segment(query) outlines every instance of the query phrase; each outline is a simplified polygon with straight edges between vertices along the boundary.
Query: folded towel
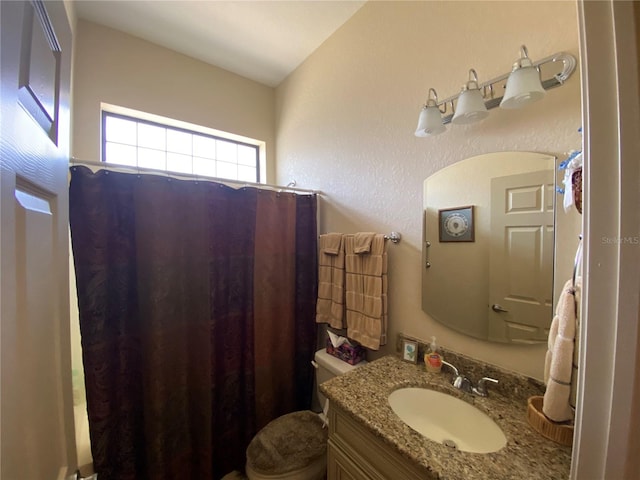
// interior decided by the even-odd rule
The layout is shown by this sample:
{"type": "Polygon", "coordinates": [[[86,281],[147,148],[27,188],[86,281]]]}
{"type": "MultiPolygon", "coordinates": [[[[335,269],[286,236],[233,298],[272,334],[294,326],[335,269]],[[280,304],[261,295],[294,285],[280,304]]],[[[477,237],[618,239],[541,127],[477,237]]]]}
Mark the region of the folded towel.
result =
{"type": "Polygon", "coordinates": [[[359,232],[354,235],[354,253],[358,254],[370,252],[371,248],[371,244],[376,233],[370,232],[359,232]]]}
{"type": "Polygon", "coordinates": [[[319,236],[319,247],[320,253],[318,259],[319,264],[318,273],[318,297],[316,307],[316,323],[327,323],[332,327],[338,329],[345,328],[344,317],[344,298],[345,294],[344,285],[345,274],[344,269],[345,259],[344,250],[343,235],[339,233],[330,233],[319,236]]]}
{"type": "Polygon", "coordinates": [[[320,252],[329,255],[338,255],[342,250],[343,235],[340,233],[328,233],[320,236],[320,252]]]}
{"type": "Polygon", "coordinates": [[[365,347],[376,350],[387,342],[387,258],[385,237],[381,234],[373,234],[369,247],[369,252],[356,253],[356,247],[363,246],[357,242],[369,234],[364,234],[356,240],[356,235],[346,235],[344,239],[345,249],[346,297],[347,336],[359,342],[365,347]]]}
{"type": "Polygon", "coordinates": [[[547,386],[543,401],[543,412],[551,421],[561,422],[571,420],[574,415],[570,404],[574,351],[574,345],[576,329],[576,315],[573,283],[570,279],[563,287],[549,333],[548,342],[548,349],[545,359],[544,379],[547,386]]]}

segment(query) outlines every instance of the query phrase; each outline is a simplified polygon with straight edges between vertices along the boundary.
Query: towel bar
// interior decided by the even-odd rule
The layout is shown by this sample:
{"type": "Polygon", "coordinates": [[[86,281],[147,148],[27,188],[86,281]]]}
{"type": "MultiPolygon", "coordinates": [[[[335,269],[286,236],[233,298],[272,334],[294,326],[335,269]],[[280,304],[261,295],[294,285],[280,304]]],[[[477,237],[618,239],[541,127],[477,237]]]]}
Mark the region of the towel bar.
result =
{"type": "Polygon", "coordinates": [[[392,231],[389,235],[384,235],[385,240],[389,240],[393,243],[396,244],[400,242],[402,237],[401,238],[401,233],[392,231]]]}
{"type": "Polygon", "coordinates": [[[397,232],[392,231],[389,235],[386,235],[384,236],[385,240],[389,240],[393,243],[396,244],[400,242],[401,238],[401,234],[397,232]]]}

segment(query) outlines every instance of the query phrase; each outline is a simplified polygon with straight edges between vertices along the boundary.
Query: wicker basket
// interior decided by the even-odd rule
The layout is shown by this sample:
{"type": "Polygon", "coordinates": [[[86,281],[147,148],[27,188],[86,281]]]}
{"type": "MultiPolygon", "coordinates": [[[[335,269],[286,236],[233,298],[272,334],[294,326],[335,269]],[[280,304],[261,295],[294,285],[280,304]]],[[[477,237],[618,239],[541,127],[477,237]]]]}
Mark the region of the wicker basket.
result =
{"type": "Polygon", "coordinates": [[[543,436],[560,444],[567,446],[571,446],[573,441],[573,436],[574,426],[566,424],[556,423],[548,419],[544,414],[542,410],[543,404],[543,396],[531,396],[528,400],[527,420],[532,427],[543,436]]]}

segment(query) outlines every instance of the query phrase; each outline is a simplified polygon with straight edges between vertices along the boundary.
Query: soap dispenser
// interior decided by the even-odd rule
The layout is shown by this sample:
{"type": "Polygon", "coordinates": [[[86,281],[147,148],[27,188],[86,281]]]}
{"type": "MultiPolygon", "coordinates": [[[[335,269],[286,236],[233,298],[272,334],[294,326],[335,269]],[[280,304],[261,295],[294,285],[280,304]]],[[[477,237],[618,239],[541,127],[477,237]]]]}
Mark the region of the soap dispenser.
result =
{"type": "Polygon", "coordinates": [[[424,359],[427,371],[434,373],[440,373],[442,366],[442,355],[437,351],[436,338],[435,336],[432,336],[432,340],[429,349],[429,351],[425,354],[424,359]]]}

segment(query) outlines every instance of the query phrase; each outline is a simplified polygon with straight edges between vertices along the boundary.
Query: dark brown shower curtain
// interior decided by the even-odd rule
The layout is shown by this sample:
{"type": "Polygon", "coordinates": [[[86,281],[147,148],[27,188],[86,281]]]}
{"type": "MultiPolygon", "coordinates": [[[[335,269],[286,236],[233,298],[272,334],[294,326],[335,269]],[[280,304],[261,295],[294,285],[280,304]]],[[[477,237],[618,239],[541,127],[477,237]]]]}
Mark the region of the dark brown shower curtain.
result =
{"type": "Polygon", "coordinates": [[[248,188],[234,189],[217,183],[179,180],[165,177],[101,171],[95,174],[85,167],[71,167],[70,219],[77,286],[90,432],[95,469],[101,480],[131,480],[216,479],[244,465],[244,452],[253,435],[271,419],[288,412],[310,407],[313,378],[311,361],[315,344],[314,318],[317,281],[316,197],[248,188]]]}

